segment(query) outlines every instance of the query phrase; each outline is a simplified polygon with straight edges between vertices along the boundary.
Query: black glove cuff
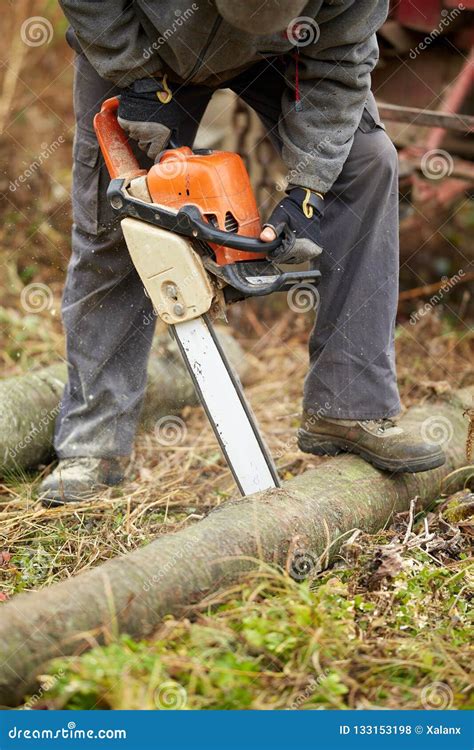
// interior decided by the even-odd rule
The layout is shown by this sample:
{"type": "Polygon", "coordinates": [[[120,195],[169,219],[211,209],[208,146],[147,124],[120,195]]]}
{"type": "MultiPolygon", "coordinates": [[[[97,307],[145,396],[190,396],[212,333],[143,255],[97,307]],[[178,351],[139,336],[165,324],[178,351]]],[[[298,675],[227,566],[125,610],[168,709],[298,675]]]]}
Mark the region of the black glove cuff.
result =
{"type": "Polygon", "coordinates": [[[122,120],[142,122],[162,122],[163,118],[163,107],[170,106],[174,109],[173,94],[170,88],[165,75],[162,79],[154,78],[149,78],[139,79],[135,81],[121,92],[118,113],[122,120]]]}
{"type": "Polygon", "coordinates": [[[309,207],[310,207],[322,216],[324,212],[324,198],[319,194],[310,190],[310,189],[297,186],[293,187],[289,186],[289,189],[286,191],[289,198],[301,208],[307,219],[312,217],[307,215],[309,207]]]}

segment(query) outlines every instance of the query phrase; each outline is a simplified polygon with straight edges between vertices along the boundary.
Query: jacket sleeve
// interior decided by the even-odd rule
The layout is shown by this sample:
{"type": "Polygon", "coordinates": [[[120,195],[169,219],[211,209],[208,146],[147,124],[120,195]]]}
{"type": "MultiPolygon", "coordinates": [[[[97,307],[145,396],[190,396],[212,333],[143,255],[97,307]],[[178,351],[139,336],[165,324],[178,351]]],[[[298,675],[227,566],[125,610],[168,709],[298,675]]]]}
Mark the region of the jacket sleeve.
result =
{"type": "Polygon", "coordinates": [[[160,71],[161,66],[159,59],[148,37],[142,28],[130,0],[117,0],[106,2],[102,0],[60,0],[60,4],[79,41],[83,52],[101,77],[111,80],[119,86],[125,87],[138,78],[149,76],[160,71]]]}
{"type": "Polygon", "coordinates": [[[360,122],[365,104],[370,93],[371,73],[378,59],[378,46],[375,33],[385,20],[389,2],[377,0],[334,0],[326,3],[318,17],[318,25],[307,29],[314,38],[310,45],[299,44],[299,53],[287,70],[288,84],[282,98],[282,116],[278,128],[283,142],[283,158],[288,168],[288,182],[325,193],[329,190],[341,171],[352,145],[355,132],[360,122]],[[300,108],[295,107],[295,82],[297,75],[299,80],[300,108]]]}

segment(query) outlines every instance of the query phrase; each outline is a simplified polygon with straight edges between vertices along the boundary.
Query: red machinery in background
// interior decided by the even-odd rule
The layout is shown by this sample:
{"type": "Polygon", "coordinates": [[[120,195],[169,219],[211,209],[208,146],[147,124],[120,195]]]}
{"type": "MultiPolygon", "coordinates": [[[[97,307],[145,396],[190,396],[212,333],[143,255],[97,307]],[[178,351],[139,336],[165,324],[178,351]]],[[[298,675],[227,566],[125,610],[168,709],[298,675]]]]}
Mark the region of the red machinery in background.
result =
{"type": "Polygon", "coordinates": [[[471,190],[474,182],[474,0],[393,0],[387,21],[379,32],[380,62],[373,74],[373,86],[382,118],[399,150],[402,199],[405,196],[405,221],[402,225],[407,251],[415,247],[420,233],[426,233],[422,224],[440,221],[454,201],[471,190]]]}
{"type": "MultiPolygon", "coordinates": [[[[390,13],[390,17],[407,28],[414,30],[428,33],[433,30],[444,16],[451,10],[464,8],[467,11],[474,11],[474,0],[463,0],[463,3],[456,0],[419,0],[415,3],[410,0],[398,0],[398,2],[392,2],[392,7],[390,13]]],[[[471,44],[473,39],[473,28],[471,25],[471,44]]]]}

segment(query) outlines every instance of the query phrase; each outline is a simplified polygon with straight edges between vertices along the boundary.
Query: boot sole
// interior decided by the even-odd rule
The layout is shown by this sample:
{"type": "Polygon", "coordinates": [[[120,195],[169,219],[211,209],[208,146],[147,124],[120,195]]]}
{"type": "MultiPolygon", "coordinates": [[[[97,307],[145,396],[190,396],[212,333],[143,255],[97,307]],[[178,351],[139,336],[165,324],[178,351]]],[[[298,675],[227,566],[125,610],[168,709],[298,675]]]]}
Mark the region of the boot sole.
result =
{"type": "MultiPolygon", "coordinates": [[[[76,504],[94,499],[96,492],[82,496],[53,495],[48,496],[48,495],[40,498],[41,503],[44,507],[49,508],[58,507],[71,504],[76,504]]],[[[98,492],[103,491],[106,487],[103,488],[96,491],[98,492]]]]}
{"type": "Polygon", "coordinates": [[[124,476],[120,479],[106,484],[96,486],[94,490],[83,494],[71,495],[68,496],[67,493],[57,493],[45,494],[43,497],[39,496],[42,505],[47,508],[52,508],[72,504],[76,504],[90,500],[92,500],[99,493],[111,487],[114,487],[120,484],[124,481],[124,476]]]}
{"type": "Polygon", "coordinates": [[[441,466],[446,462],[446,458],[443,454],[402,462],[396,459],[382,458],[357,444],[343,439],[333,438],[315,443],[315,436],[304,429],[298,429],[298,446],[304,452],[320,456],[328,455],[333,456],[343,452],[356,454],[379,469],[393,473],[415,473],[427,471],[441,466]]]}

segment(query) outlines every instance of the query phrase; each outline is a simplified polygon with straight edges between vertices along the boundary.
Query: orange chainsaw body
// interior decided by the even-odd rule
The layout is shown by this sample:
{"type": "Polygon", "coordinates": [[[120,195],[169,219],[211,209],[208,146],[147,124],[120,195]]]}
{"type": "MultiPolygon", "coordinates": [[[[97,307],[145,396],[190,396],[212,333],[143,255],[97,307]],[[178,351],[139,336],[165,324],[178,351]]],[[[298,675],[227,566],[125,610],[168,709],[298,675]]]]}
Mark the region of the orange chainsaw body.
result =
{"type": "MultiPolygon", "coordinates": [[[[188,146],[165,151],[158,162],[149,171],[147,177],[148,190],[154,203],[178,210],[185,205],[193,205],[198,208],[204,219],[223,231],[231,231],[237,234],[258,238],[261,230],[260,218],[247,171],[241,157],[235,153],[219,151],[194,153],[188,146]]],[[[225,265],[239,261],[261,259],[261,254],[242,251],[210,243],[219,265],[225,265]]]]}
{"type": "MultiPolygon", "coordinates": [[[[94,124],[100,146],[111,178],[124,178],[130,180],[136,177],[146,175],[148,189],[153,202],[177,210],[186,205],[195,205],[204,218],[218,229],[253,238],[258,238],[261,230],[260,218],[247,171],[241,157],[235,153],[219,151],[195,153],[188,147],[173,148],[165,151],[158,162],[147,172],[141,169],[125,133],[118,124],[117,113],[119,102],[117,96],[103,102],[100,112],[95,115],[94,124]]],[[[218,265],[226,265],[241,261],[262,260],[262,253],[247,252],[209,243],[214,251],[218,265]]]]}

